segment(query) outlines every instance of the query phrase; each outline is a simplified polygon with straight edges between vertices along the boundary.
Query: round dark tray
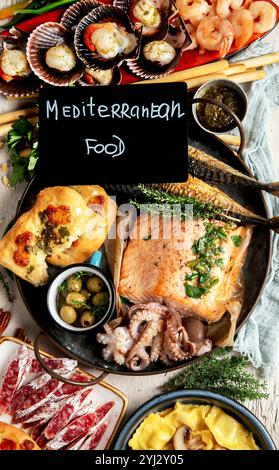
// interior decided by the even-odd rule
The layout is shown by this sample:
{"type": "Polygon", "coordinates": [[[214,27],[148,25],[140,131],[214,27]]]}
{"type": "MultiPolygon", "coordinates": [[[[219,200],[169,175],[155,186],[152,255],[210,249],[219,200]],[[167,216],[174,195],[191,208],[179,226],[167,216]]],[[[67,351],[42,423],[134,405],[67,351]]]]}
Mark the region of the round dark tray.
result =
{"type": "MultiPolygon", "coordinates": [[[[131,371],[122,366],[104,361],[101,354],[101,347],[95,339],[96,331],[80,334],[66,332],[53,322],[46,307],[46,294],[48,286],[36,288],[19,278],[15,278],[24,303],[35,321],[42,330],[65,354],[74,358],[84,364],[113,374],[132,375],[146,375],[157,374],[181,368],[199,359],[198,358],[178,363],[170,367],[159,363],[154,363],[145,370],[140,372],[131,371]]],[[[241,328],[254,309],[259,299],[265,284],[270,269],[271,253],[271,233],[267,228],[255,227],[244,270],[245,290],[245,301],[237,325],[237,329],[241,328]]],[[[217,138],[192,125],[189,129],[189,144],[198,147],[235,168],[247,174],[247,167],[238,160],[232,150],[217,138]]],[[[253,211],[263,216],[267,216],[267,209],[261,192],[253,191],[238,187],[217,185],[239,203],[249,208],[253,211]]],[[[42,188],[39,181],[35,177],[27,188],[18,206],[17,217],[25,211],[29,209],[36,194],[42,188]]],[[[49,267],[50,278],[57,272],[57,268],[49,267]]]]}

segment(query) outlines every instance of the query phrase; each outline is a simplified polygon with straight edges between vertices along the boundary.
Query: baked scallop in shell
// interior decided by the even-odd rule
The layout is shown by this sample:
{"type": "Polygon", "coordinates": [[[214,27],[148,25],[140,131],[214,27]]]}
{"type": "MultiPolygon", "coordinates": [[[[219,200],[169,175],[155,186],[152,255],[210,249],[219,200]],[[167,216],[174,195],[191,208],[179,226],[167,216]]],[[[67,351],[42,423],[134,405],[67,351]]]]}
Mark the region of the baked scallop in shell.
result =
{"type": "Polygon", "coordinates": [[[16,41],[10,40],[9,42],[0,44],[0,94],[1,94],[9,98],[15,98],[15,99],[32,97],[37,94],[43,83],[35,76],[30,67],[27,58],[26,51],[22,43],[21,45],[16,41]]]}
{"type": "Polygon", "coordinates": [[[77,54],[86,66],[91,68],[107,70],[120,65],[123,61],[137,57],[140,45],[141,34],[141,30],[133,26],[127,14],[121,8],[103,5],[95,9],[81,20],[75,31],[75,46],[77,54]]]}
{"type": "Polygon", "coordinates": [[[129,16],[133,23],[142,25],[142,41],[144,42],[151,37],[155,40],[163,39],[166,35],[168,30],[168,21],[172,14],[172,4],[171,0],[114,0],[114,5],[123,9],[129,16]]]}
{"type": "Polygon", "coordinates": [[[84,86],[103,86],[116,85],[120,84],[122,77],[120,70],[117,66],[112,69],[103,70],[101,69],[92,69],[86,66],[83,77],[78,81],[79,85],[84,86]]]}
{"type": "Polygon", "coordinates": [[[96,0],[82,0],[75,3],[68,8],[64,13],[60,21],[60,24],[70,31],[73,31],[81,20],[89,13],[95,8],[99,7],[102,4],[96,0]]]}
{"type": "Polygon", "coordinates": [[[57,86],[65,86],[75,82],[83,75],[83,65],[78,58],[73,47],[73,35],[61,25],[54,22],[48,22],[40,25],[32,32],[28,40],[27,47],[27,56],[30,66],[35,74],[46,83],[57,86]]]}
{"type": "Polygon", "coordinates": [[[147,79],[160,78],[174,71],[180,61],[183,51],[192,43],[184,23],[180,16],[177,16],[169,23],[167,35],[163,39],[157,40],[150,40],[149,42],[143,43],[138,59],[131,61],[127,64],[130,71],[138,77],[147,79]]]}

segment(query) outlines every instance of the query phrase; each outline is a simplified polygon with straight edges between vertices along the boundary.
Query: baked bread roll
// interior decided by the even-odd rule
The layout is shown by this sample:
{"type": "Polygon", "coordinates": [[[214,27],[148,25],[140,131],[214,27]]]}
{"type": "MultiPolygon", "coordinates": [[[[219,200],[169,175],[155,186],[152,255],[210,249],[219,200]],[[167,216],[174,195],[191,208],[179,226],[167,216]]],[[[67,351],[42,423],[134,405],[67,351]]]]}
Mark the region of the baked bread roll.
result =
{"type": "Polygon", "coordinates": [[[52,256],[56,256],[71,247],[74,242],[79,239],[86,227],[89,227],[92,222],[92,211],[87,206],[82,196],[76,191],[69,187],[53,187],[44,189],[38,194],[36,202],[32,209],[20,216],[17,221],[0,242],[0,264],[9,269],[18,276],[36,286],[42,285],[46,283],[48,279],[46,258],[51,259],[52,256]]]}
{"type": "Polygon", "coordinates": [[[41,450],[35,442],[26,432],[11,425],[0,421],[0,451],[3,450],[8,451],[25,450],[30,451],[41,450]]]}
{"type": "Polygon", "coordinates": [[[48,263],[58,266],[65,266],[76,263],[82,263],[88,259],[94,251],[98,250],[105,241],[113,223],[116,217],[116,203],[110,198],[102,187],[95,185],[85,185],[83,186],[72,186],[72,188],[80,194],[91,214],[91,221],[86,225],[84,225],[81,236],[73,243],[71,247],[61,252],[53,252],[47,259],[48,263]]]}

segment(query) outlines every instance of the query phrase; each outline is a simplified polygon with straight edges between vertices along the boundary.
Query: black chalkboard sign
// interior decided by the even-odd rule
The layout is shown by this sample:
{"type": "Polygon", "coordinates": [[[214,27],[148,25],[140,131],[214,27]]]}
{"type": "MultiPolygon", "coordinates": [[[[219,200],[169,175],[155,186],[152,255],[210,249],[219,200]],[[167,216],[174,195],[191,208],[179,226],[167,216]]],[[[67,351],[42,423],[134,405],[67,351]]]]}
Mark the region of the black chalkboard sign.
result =
{"type": "Polygon", "coordinates": [[[109,87],[84,87],[46,88],[41,90],[39,100],[39,157],[38,175],[45,184],[65,184],[122,183],[181,182],[187,180],[187,86],[183,83],[144,85],[109,87]]]}

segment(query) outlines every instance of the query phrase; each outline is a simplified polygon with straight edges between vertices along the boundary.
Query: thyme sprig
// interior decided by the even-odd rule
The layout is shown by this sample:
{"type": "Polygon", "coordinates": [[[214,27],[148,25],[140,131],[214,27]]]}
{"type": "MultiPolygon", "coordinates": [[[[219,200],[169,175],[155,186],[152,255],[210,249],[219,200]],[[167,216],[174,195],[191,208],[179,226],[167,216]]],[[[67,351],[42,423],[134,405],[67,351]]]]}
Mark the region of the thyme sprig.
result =
{"type": "Polygon", "coordinates": [[[4,290],[8,301],[12,303],[13,301],[13,297],[11,289],[3,273],[1,271],[0,273],[0,282],[4,290]]]}
{"type": "MultiPolygon", "coordinates": [[[[151,188],[139,183],[138,188],[146,198],[147,203],[143,204],[133,200],[130,201],[136,208],[158,213],[167,216],[171,216],[177,213],[177,207],[173,207],[179,205],[183,208],[186,205],[193,205],[193,215],[195,219],[206,219],[211,218],[220,214],[220,209],[216,208],[210,204],[206,204],[193,197],[190,197],[172,194],[162,190],[151,188]]],[[[184,212],[185,218],[189,218],[189,212],[184,212]]],[[[181,215],[183,219],[183,211],[181,215]]]]}
{"type": "Polygon", "coordinates": [[[249,365],[249,359],[245,356],[231,356],[231,348],[221,348],[212,353],[210,356],[204,358],[190,366],[170,379],[163,387],[165,390],[190,389],[203,389],[219,393],[236,400],[243,402],[246,400],[255,400],[269,397],[267,390],[267,384],[256,378],[247,368],[249,365]]]}

